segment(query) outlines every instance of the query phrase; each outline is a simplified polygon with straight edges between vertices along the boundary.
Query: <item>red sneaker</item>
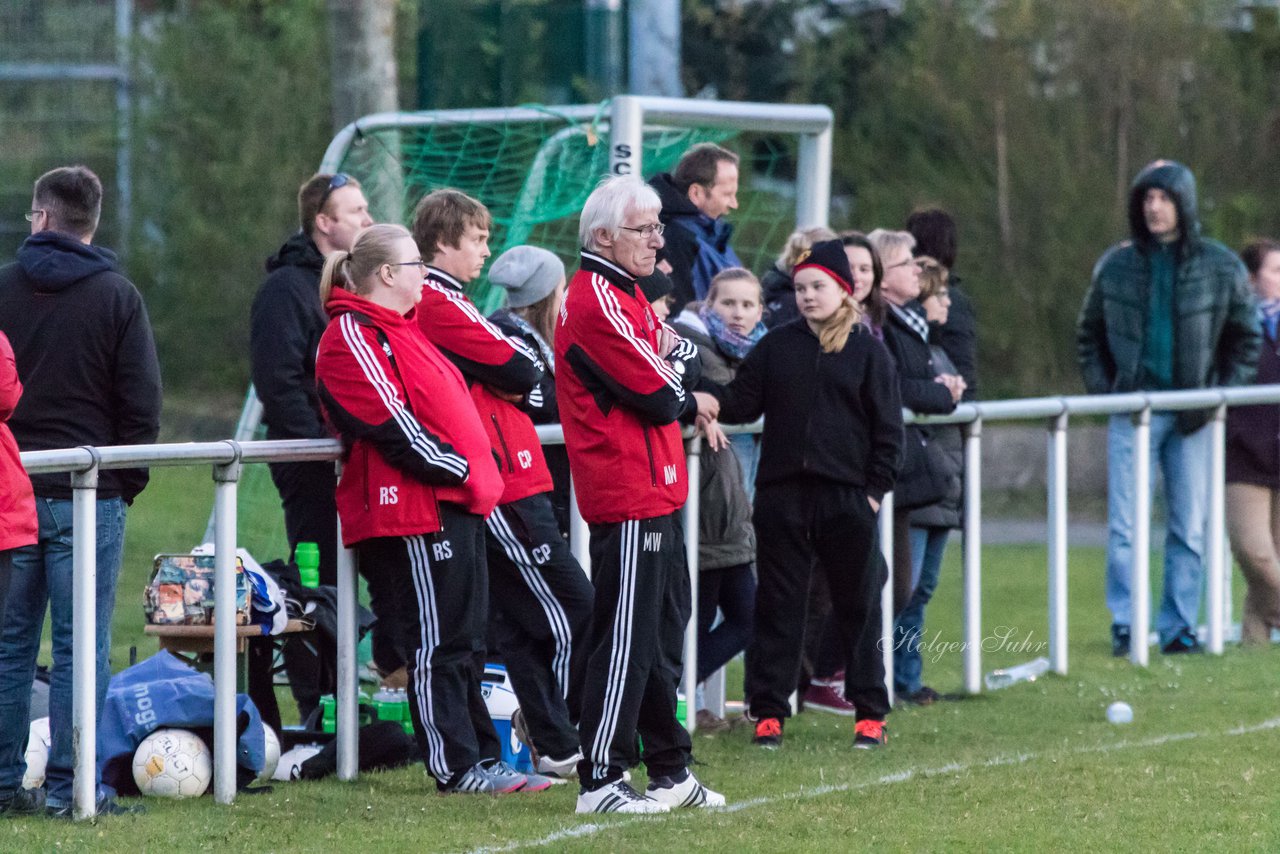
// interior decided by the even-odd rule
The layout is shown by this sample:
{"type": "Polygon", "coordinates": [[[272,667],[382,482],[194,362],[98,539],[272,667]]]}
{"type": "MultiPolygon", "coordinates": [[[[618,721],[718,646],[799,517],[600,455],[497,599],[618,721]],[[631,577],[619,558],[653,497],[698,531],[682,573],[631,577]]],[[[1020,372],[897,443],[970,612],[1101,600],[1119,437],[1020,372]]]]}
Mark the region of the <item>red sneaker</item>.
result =
{"type": "Polygon", "coordinates": [[[811,683],[805,692],[803,702],[806,709],[810,708],[834,714],[853,717],[856,713],[856,707],[846,699],[835,685],[817,683],[811,683]]]}
{"type": "Polygon", "coordinates": [[[854,747],[860,749],[874,749],[884,746],[887,742],[887,733],[885,724],[883,720],[875,720],[866,719],[857,721],[855,725],[855,734],[854,747]]]}
{"type": "Polygon", "coordinates": [[[783,735],[783,727],[781,719],[774,717],[761,718],[756,724],[755,733],[753,740],[755,744],[768,749],[776,749],[781,746],[783,735]]]}

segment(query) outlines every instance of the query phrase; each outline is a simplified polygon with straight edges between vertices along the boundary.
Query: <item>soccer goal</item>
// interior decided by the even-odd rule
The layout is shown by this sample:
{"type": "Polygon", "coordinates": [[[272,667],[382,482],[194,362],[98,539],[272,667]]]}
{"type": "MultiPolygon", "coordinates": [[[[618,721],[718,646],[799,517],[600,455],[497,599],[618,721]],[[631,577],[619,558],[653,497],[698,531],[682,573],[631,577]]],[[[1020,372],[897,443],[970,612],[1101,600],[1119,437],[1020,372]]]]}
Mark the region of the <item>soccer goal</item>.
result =
{"type": "MultiPolygon", "coordinates": [[[[320,162],[320,172],[349,174],[361,181],[376,221],[408,223],[418,199],[432,190],[451,186],[484,201],[495,220],[490,242],[494,257],[510,247],[530,242],[557,252],[571,269],[577,264],[577,217],[589,193],[606,174],[636,174],[645,178],[672,169],[685,150],[699,142],[717,142],[740,155],[739,209],[729,216],[735,228],[734,247],[746,266],[760,275],[771,266],[790,232],[799,226],[827,224],[830,192],[832,113],[826,106],[730,102],[620,95],[599,104],[384,113],[363,117],[337,132],[320,162]]],[[[279,501],[266,471],[247,471],[241,486],[240,543],[251,551],[270,557],[288,552],[279,501]]],[[[250,387],[237,429],[236,440],[262,438],[260,404],[250,387]]],[[[482,278],[471,284],[470,295],[486,314],[500,307],[503,293],[482,278]]]]}

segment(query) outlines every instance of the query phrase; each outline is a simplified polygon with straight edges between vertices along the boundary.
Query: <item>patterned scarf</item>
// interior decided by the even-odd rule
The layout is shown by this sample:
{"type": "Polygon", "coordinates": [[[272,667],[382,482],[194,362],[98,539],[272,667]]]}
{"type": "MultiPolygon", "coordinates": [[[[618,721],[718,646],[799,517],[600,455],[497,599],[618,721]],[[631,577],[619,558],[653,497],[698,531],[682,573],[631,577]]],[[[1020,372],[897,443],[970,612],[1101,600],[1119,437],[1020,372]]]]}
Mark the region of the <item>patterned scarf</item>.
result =
{"type": "Polygon", "coordinates": [[[1277,337],[1277,332],[1280,325],[1280,298],[1270,298],[1259,302],[1259,317],[1263,328],[1270,340],[1275,341],[1277,337]]]}
{"type": "Polygon", "coordinates": [[[721,351],[731,358],[738,361],[745,359],[755,345],[767,333],[767,328],[763,322],[758,322],[753,330],[745,336],[731,330],[720,316],[705,303],[699,310],[699,317],[705,325],[710,336],[721,351]]]}
{"type": "Polygon", "coordinates": [[[906,307],[900,307],[892,303],[888,303],[891,311],[921,338],[924,342],[928,343],[929,335],[928,322],[924,317],[918,314],[914,304],[909,303],[906,307]]]}

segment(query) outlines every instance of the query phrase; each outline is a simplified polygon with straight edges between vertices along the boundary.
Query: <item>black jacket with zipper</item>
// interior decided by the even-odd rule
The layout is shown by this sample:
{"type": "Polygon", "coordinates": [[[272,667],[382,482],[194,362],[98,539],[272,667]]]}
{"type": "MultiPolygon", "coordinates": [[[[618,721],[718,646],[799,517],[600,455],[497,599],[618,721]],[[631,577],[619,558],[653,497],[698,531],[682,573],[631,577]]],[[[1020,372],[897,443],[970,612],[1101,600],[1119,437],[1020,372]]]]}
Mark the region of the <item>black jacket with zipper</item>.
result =
{"type": "Polygon", "coordinates": [[[892,489],[900,466],[903,439],[902,408],[895,366],[887,350],[860,324],[855,324],[841,352],[822,353],[818,339],[803,318],[776,328],[761,339],[739,368],[736,378],[728,385],[709,388],[721,401],[720,419],[728,423],[746,423],[765,415],[757,487],[796,477],[815,477],[860,487],[876,502],[892,489]]]}

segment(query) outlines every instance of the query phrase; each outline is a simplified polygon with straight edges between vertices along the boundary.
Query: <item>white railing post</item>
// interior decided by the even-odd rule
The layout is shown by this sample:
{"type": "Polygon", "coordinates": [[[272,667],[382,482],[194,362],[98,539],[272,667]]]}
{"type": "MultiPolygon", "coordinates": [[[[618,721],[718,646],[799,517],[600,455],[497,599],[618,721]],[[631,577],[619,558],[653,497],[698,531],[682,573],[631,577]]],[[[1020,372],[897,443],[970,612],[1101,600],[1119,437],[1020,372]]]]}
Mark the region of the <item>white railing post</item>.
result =
{"type": "Polygon", "coordinates": [[[570,476],[570,501],[569,538],[571,552],[589,579],[591,578],[590,533],[589,526],[582,517],[576,491],[576,479],[570,476]]]}
{"type": "Polygon", "coordinates": [[[97,789],[96,752],[97,693],[96,557],[97,553],[96,524],[98,473],[96,449],[88,448],[95,462],[89,469],[71,474],[73,494],[73,673],[72,738],[74,756],[73,813],[76,819],[92,819],[96,814],[97,789]]]}
{"type": "Polygon", "coordinates": [[[683,512],[684,541],[690,584],[690,617],[686,626],[684,650],[683,688],[686,706],[685,728],[692,734],[696,729],[696,704],[698,637],[699,551],[700,461],[702,439],[699,435],[686,441],[688,497],[683,512]]]}
{"type": "Polygon", "coordinates": [[[1207,555],[1206,569],[1207,587],[1208,652],[1219,656],[1224,652],[1225,608],[1225,575],[1224,566],[1229,567],[1230,563],[1224,560],[1226,539],[1225,532],[1225,467],[1226,407],[1224,403],[1215,409],[1210,426],[1211,455],[1210,460],[1208,528],[1206,545],[1207,555]]]}
{"type": "MultiPolygon", "coordinates": [[[[358,647],[357,612],[357,566],[354,551],[343,546],[340,518],[336,527],[337,549],[337,651],[335,697],[335,726],[337,775],[340,781],[354,781],[358,775],[358,647]]],[[[340,477],[342,463],[335,464],[340,477]]]]}
{"type": "Polygon", "coordinates": [[[1049,617],[1049,643],[1051,666],[1056,673],[1066,674],[1068,667],[1068,553],[1067,549],[1068,497],[1067,435],[1068,417],[1065,412],[1050,420],[1048,440],[1048,539],[1049,577],[1048,581],[1049,617]]]}
{"type": "Polygon", "coordinates": [[[893,565],[894,558],[893,531],[894,495],[892,491],[884,494],[878,514],[878,525],[881,550],[888,571],[881,592],[881,649],[885,674],[885,681],[889,704],[894,704],[894,629],[895,623],[893,585],[894,574],[893,565]]]}
{"type": "Polygon", "coordinates": [[[1130,659],[1134,664],[1145,667],[1149,662],[1150,593],[1149,588],[1150,550],[1150,432],[1151,410],[1149,405],[1133,415],[1132,460],[1134,494],[1130,592],[1131,607],[1130,642],[1130,659]]]}
{"type": "Polygon", "coordinates": [[[236,725],[237,649],[237,586],[236,582],[237,544],[236,526],[237,506],[237,486],[241,471],[241,451],[238,442],[228,441],[233,450],[233,462],[213,465],[213,478],[215,485],[214,508],[214,545],[215,549],[214,584],[214,795],[216,803],[229,804],[234,803],[237,787],[236,758],[238,741],[236,725]]]}
{"type": "Polygon", "coordinates": [[[982,419],[978,418],[964,425],[965,462],[964,476],[963,582],[964,586],[964,651],[963,655],[964,689],[969,694],[979,693],[982,687],[981,634],[981,445],[982,419]]]}

